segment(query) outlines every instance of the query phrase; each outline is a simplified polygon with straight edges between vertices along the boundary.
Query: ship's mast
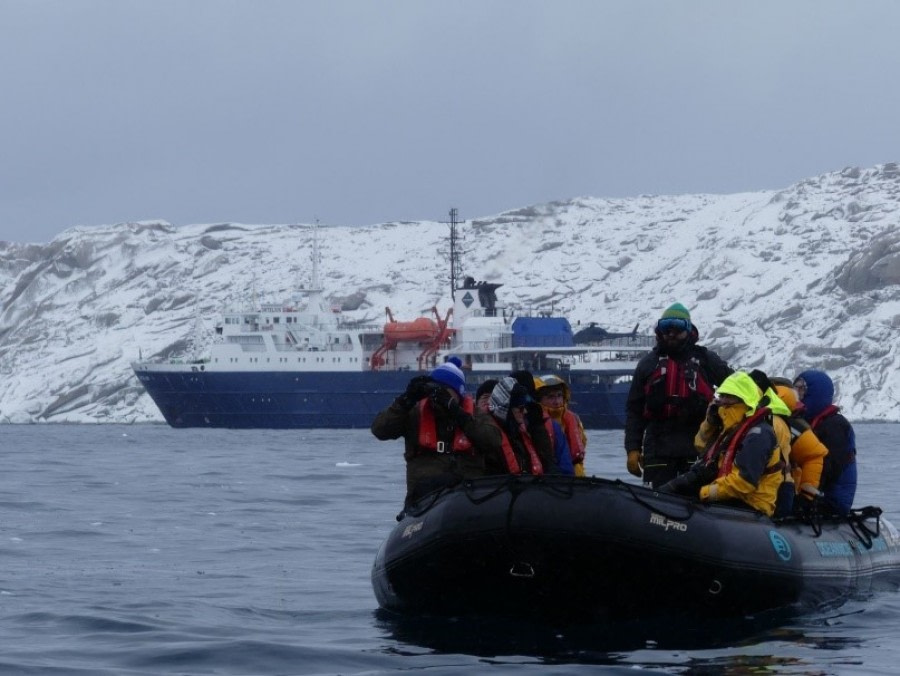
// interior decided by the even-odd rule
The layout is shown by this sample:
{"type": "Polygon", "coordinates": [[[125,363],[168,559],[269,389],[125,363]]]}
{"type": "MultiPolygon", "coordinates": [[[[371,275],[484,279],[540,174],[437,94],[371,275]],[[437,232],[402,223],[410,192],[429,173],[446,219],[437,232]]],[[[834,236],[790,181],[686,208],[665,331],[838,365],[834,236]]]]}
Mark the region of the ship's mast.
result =
{"type": "Polygon", "coordinates": [[[320,255],[318,237],[319,218],[317,218],[312,230],[313,234],[312,249],[311,291],[320,291],[319,282],[319,269],[320,255]]]}
{"type": "Polygon", "coordinates": [[[460,259],[458,225],[458,210],[455,208],[451,208],[449,213],[450,217],[450,274],[451,298],[455,303],[455,291],[457,287],[457,282],[462,276],[462,272],[460,259]]]}

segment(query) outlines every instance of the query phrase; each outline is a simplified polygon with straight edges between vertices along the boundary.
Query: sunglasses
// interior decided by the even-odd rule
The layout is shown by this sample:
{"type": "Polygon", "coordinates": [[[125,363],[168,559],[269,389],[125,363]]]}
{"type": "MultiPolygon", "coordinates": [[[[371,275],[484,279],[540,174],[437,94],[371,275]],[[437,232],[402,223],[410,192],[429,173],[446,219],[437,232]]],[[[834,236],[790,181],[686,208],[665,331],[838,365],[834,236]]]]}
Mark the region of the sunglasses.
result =
{"type": "Polygon", "coordinates": [[[663,333],[671,331],[680,332],[690,330],[690,324],[686,319],[672,318],[665,318],[659,320],[657,324],[657,329],[663,333]]]}

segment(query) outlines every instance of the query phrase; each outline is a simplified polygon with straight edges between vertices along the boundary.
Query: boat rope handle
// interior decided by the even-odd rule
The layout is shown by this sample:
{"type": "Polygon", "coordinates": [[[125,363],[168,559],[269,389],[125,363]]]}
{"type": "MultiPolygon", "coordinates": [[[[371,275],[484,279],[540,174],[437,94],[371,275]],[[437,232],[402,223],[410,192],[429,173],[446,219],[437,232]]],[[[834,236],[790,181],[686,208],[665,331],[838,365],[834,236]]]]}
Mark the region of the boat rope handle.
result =
{"type": "Polygon", "coordinates": [[[880,533],[880,517],[883,511],[878,507],[868,506],[856,510],[852,510],[848,515],[847,520],[853,532],[866,549],[871,549],[873,545],[873,539],[879,537],[880,533]],[[864,522],[870,518],[875,518],[875,526],[874,531],[864,522]]]}
{"type": "Polygon", "coordinates": [[[509,574],[514,577],[528,578],[532,578],[536,575],[533,567],[530,563],[522,561],[514,563],[510,569],[509,574]]]}
{"type": "MultiPolygon", "coordinates": [[[[632,484],[624,482],[616,479],[616,483],[624,486],[631,496],[636,502],[649,510],[658,514],[668,519],[678,521],[685,521],[690,519],[696,511],[697,503],[692,500],[686,500],[687,514],[682,516],[668,513],[657,505],[653,505],[643,498],[638,495],[635,490],[636,486],[632,484]]],[[[657,491],[653,495],[660,495],[657,491]]]]}

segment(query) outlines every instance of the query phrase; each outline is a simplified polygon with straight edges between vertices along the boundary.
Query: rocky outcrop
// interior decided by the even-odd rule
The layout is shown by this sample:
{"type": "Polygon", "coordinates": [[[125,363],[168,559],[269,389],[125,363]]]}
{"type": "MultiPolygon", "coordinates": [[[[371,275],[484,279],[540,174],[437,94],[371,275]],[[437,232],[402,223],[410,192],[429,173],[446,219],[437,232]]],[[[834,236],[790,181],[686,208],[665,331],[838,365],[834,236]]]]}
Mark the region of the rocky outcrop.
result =
{"type": "MultiPolygon", "coordinates": [[[[677,300],[690,308],[703,340],[739,368],[762,368],[772,375],[792,375],[808,367],[823,367],[834,375],[843,409],[855,420],[900,420],[900,212],[900,170],[895,163],[869,168],[853,168],[814,177],[780,191],[727,195],[642,196],[630,199],[576,199],[526,207],[462,223],[463,274],[501,284],[500,301],[522,310],[562,312],[574,323],[595,321],[615,332],[635,326],[648,333],[662,309],[677,300]]],[[[224,306],[259,297],[281,301],[309,282],[310,226],[197,225],[178,228],[155,222],[71,229],[45,245],[0,243],[0,422],[129,422],[162,419],[129,368],[138,357],[190,355],[214,337],[213,326],[224,306]]],[[[382,321],[386,306],[399,321],[449,307],[446,223],[426,221],[354,228],[320,228],[320,278],[332,304],[358,323],[382,321]]]]}

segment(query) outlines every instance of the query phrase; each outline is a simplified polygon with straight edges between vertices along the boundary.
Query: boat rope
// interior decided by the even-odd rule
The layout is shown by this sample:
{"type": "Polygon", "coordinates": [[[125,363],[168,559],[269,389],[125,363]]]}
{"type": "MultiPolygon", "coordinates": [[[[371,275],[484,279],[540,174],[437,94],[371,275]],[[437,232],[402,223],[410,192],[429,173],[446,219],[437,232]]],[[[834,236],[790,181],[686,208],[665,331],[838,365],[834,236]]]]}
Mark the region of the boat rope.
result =
{"type": "Polygon", "coordinates": [[[521,558],[517,550],[516,543],[511,534],[513,510],[518,497],[522,494],[523,490],[518,482],[508,482],[511,498],[507,509],[505,525],[505,534],[511,556],[512,564],[508,574],[514,577],[534,578],[534,566],[521,558]]]}
{"type": "MultiPolygon", "coordinates": [[[[847,522],[856,537],[865,549],[871,549],[873,545],[873,539],[880,536],[880,517],[883,511],[879,506],[869,506],[853,509],[845,516],[823,514],[818,508],[818,504],[814,503],[811,509],[800,514],[799,519],[802,523],[811,527],[816,538],[822,534],[822,524],[825,519],[838,520],[843,520],[847,522]],[[875,518],[874,529],[866,522],[875,518]]],[[[799,517],[786,517],[790,519],[799,517]]]]}
{"type": "Polygon", "coordinates": [[[874,506],[868,506],[851,510],[846,519],[854,533],[866,549],[871,549],[873,545],[873,539],[879,537],[880,533],[880,517],[882,513],[882,509],[874,506]],[[865,521],[871,518],[875,518],[875,527],[873,531],[865,521]]]}
{"type": "MultiPolygon", "coordinates": [[[[684,515],[677,515],[669,513],[657,504],[652,504],[637,493],[636,488],[642,488],[633,484],[624,482],[617,479],[615,483],[625,487],[628,492],[635,501],[649,510],[658,514],[668,519],[678,521],[685,521],[691,518],[696,511],[697,507],[697,503],[692,500],[686,499],[683,500],[687,513],[684,515]]],[[[654,492],[653,496],[660,496],[660,493],[654,492]]],[[[663,494],[668,497],[670,494],[663,494]]]]}

